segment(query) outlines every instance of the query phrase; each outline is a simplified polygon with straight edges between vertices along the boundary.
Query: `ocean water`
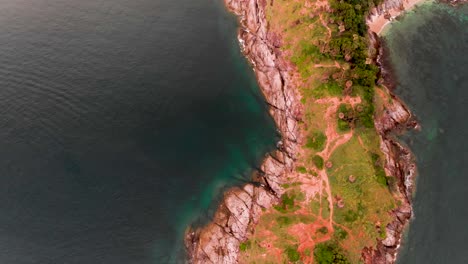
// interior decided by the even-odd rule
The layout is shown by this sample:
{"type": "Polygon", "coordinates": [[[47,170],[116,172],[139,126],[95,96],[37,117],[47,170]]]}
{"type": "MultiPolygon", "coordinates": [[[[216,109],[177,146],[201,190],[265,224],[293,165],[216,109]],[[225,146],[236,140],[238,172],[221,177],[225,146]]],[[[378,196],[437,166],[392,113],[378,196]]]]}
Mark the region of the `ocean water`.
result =
{"type": "Polygon", "coordinates": [[[258,165],[266,152],[273,149],[278,136],[252,72],[239,50],[236,35],[237,21],[224,8],[222,0],[33,0],[0,0],[0,264],[61,264],[176,263],[183,258],[183,234],[189,223],[203,224],[210,216],[224,188],[250,180],[250,172],[258,165]]]}
{"type": "Polygon", "coordinates": [[[467,239],[468,235],[468,207],[466,203],[468,196],[468,145],[466,141],[468,137],[467,107],[468,93],[468,5],[456,7],[436,3],[420,7],[393,25],[386,35],[390,58],[395,72],[398,84],[395,91],[408,105],[420,121],[422,128],[421,132],[408,134],[403,138],[415,153],[419,170],[414,201],[414,218],[405,237],[399,260],[399,264],[456,263],[468,263],[467,239]]]}

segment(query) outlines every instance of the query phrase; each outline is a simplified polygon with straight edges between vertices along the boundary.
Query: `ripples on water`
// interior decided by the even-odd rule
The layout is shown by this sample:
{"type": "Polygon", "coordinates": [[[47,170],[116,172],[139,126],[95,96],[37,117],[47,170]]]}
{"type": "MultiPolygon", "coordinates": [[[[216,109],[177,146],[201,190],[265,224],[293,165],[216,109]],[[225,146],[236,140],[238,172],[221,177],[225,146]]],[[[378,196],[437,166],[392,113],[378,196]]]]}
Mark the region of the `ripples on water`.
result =
{"type": "Polygon", "coordinates": [[[408,134],[405,139],[415,153],[419,170],[416,195],[414,199],[414,208],[415,218],[411,223],[407,237],[404,242],[399,264],[452,263],[468,263],[467,241],[468,233],[468,210],[466,204],[468,192],[468,148],[465,142],[468,137],[466,98],[468,98],[468,4],[456,8],[441,4],[433,4],[418,8],[391,28],[387,37],[391,60],[394,66],[399,84],[396,91],[410,107],[421,122],[422,132],[408,134]]]}
{"type": "Polygon", "coordinates": [[[251,71],[240,54],[236,38],[236,21],[226,13],[221,1],[207,0],[194,1],[144,0],[79,0],[0,0],[0,263],[24,264],[31,263],[172,263],[181,252],[183,230],[192,220],[205,221],[216,198],[226,185],[237,184],[248,179],[249,172],[274,145],[276,133],[251,71]]]}

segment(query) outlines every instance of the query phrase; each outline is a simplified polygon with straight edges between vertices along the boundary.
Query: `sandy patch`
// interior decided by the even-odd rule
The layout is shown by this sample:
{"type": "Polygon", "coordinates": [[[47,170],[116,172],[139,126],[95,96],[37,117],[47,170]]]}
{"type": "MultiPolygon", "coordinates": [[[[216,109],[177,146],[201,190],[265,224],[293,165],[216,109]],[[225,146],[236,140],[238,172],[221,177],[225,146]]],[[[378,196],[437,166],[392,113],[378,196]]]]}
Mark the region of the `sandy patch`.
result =
{"type": "Polygon", "coordinates": [[[397,7],[387,10],[387,12],[383,12],[382,14],[378,14],[371,16],[367,23],[371,31],[376,33],[380,35],[385,27],[391,23],[397,17],[406,11],[410,10],[418,4],[420,4],[428,0],[403,0],[403,7],[397,7]]]}

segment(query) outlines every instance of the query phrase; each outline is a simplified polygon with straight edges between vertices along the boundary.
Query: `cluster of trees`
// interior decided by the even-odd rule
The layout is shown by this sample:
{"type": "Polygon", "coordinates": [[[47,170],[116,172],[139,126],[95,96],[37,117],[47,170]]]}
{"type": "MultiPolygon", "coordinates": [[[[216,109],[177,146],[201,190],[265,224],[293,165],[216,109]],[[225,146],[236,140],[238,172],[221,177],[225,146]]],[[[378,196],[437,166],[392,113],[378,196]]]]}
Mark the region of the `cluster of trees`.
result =
{"type": "Polygon", "coordinates": [[[345,60],[352,64],[347,76],[353,80],[353,86],[358,88],[360,93],[366,103],[366,106],[361,114],[362,122],[367,128],[373,126],[372,119],[374,110],[372,104],[374,93],[374,86],[376,82],[378,71],[378,67],[368,62],[368,44],[366,18],[371,8],[380,3],[381,0],[331,0],[331,7],[333,10],[331,17],[333,21],[345,28],[334,35],[329,43],[326,51],[327,55],[334,59],[341,60],[345,60]]]}
{"type": "Polygon", "coordinates": [[[317,244],[314,250],[314,258],[317,264],[350,264],[349,260],[342,254],[341,250],[337,244],[332,242],[327,242],[323,243],[317,244]]]}
{"type": "Polygon", "coordinates": [[[358,105],[355,110],[351,105],[347,104],[341,104],[337,112],[338,122],[338,129],[341,131],[348,131],[351,127],[362,126],[368,128],[372,128],[374,125],[373,119],[374,107],[372,103],[372,99],[369,95],[373,94],[371,85],[367,87],[358,87],[362,89],[361,93],[363,96],[365,103],[358,105]],[[344,116],[340,117],[341,113],[344,116]]]}
{"type": "Polygon", "coordinates": [[[332,8],[334,11],[334,19],[343,23],[347,31],[356,32],[358,35],[363,36],[366,34],[367,29],[365,21],[365,16],[369,13],[370,9],[382,2],[381,0],[334,0],[330,3],[332,8]]]}

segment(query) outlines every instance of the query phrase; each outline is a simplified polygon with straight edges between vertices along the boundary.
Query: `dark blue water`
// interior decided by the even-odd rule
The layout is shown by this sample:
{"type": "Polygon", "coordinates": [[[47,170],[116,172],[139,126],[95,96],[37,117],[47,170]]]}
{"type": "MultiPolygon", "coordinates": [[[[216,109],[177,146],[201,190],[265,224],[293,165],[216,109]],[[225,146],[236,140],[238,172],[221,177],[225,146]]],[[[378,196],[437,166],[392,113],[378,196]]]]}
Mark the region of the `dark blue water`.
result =
{"type": "Polygon", "coordinates": [[[466,202],[468,198],[468,125],[466,119],[468,115],[467,101],[468,97],[468,4],[457,8],[441,4],[432,4],[417,9],[391,28],[387,36],[391,57],[399,83],[396,90],[417,116],[422,126],[422,132],[408,134],[405,139],[415,153],[419,170],[416,195],[414,199],[414,218],[404,241],[399,263],[410,264],[468,263],[468,207],[466,202]]]}
{"type": "Polygon", "coordinates": [[[222,0],[79,0],[0,0],[0,263],[10,264],[49,263],[174,263],[183,252],[182,241],[185,228],[194,221],[199,223],[206,220],[223,188],[249,179],[249,172],[274,145],[276,133],[252,72],[239,51],[236,36],[236,20],[224,10],[222,0]]]}

